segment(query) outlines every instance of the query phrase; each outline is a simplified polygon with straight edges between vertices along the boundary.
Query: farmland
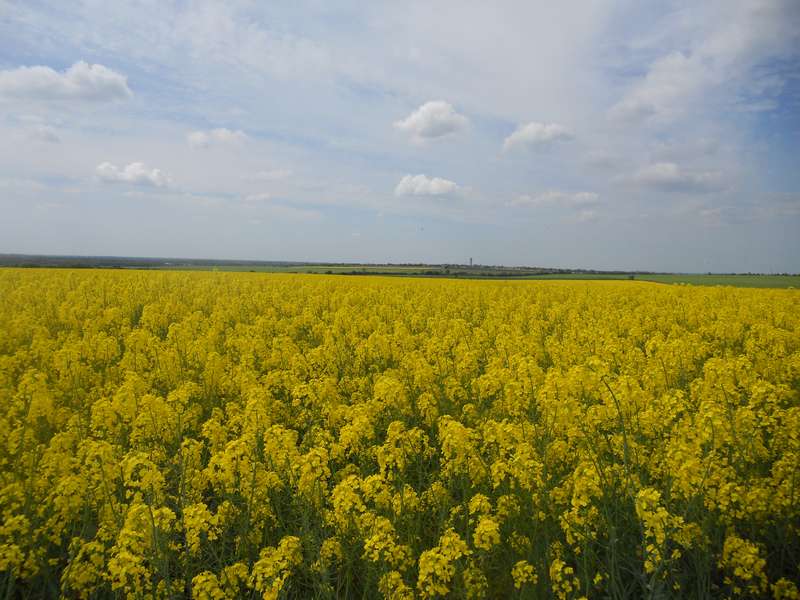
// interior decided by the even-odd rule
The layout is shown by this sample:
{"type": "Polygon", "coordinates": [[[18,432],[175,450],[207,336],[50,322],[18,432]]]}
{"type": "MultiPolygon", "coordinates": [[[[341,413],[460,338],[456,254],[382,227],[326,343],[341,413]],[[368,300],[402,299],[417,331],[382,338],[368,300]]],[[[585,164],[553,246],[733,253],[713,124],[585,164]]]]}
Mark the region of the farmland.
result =
{"type": "Polygon", "coordinates": [[[0,591],[5,597],[146,598],[582,598],[744,597],[797,598],[800,563],[800,291],[672,285],[641,281],[495,281],[309,274],[134,270],[2,269],[0,275],[0,591]]]}
{"type": "Polygon", "coordinates": [[[634,280],[662,283],[710,286],[726,286],[756,288],[800,288],[800,275],[778,274],[729,274],[596,272],[576,271],[550,272],[543,270],[537,272],[524,269],[510,269],[502,267],[473,267],[455,266],[446,268],[434,265],[419,266],[375,265],[352,265],[340,266],[305,264],[300,266],[246,267],[242,266],[204,267],[193,267],[186,270],[218,270],[223,271],[353,275],[365,275],[470,279],[546,280],[577,280],[581,281],[634,280]]]}
{"type": "Polygon", "coordinates": [[[561,268],[490,265],[425,264],[332,263],[163,258],[153,258],[86,256],[63,256],[0,254],[0,267],[51,268],[95,268],[241,272],[304,274],[414,277],[471,279],[596,280],[634,280],[676,284],[767,288],[800,288],[800,274],[732,274],[668,273],[629,271],[609,271],[561,268]]]}

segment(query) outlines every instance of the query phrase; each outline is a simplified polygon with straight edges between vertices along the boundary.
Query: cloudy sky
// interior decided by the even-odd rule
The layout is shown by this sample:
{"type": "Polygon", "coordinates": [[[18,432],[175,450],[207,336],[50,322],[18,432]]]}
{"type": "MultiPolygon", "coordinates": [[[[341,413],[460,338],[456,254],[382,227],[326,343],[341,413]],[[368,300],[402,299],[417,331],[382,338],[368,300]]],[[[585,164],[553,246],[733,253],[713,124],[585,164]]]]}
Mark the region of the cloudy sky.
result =
{"type": "Polygon", "coordinates": [[[145,0],[127,3],[102,0],[0,0],[0,252],[340,261],[447,262],[518,265],[696,271],[800,271],[800,1],[788,0],[485,2],[333,2],[298,0],[292,2],[145,0]]]}

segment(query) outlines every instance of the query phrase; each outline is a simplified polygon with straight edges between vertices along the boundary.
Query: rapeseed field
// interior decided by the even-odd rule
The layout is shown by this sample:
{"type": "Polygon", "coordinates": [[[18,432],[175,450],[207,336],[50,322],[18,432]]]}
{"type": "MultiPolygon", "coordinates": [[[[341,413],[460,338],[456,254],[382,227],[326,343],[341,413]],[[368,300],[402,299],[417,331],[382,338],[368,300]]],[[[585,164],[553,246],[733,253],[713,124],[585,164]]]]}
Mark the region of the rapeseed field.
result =
{"type": "Polygon", "coordinates": [[[4,598],[394,598],[599,598],[730,597],[797,598],[800,573],[800,291],[666,286],[640,282],[496,282],[231,273],[3,270],[0,274],[0,595],[4,598]]]}

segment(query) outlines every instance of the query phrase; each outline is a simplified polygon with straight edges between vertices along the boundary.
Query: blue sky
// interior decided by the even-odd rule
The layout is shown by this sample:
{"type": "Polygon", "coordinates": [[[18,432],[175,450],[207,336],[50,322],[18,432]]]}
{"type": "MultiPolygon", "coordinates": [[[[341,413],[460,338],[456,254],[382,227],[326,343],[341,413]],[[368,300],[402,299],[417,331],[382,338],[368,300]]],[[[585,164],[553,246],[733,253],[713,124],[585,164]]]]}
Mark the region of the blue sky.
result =
{"type": "Polygon", "coordinates": [[[697,2],[436,2],[171,2],[18,2],[0,0],[0,227],[0,252],[340,261],[447,262],[589,268],[700,271],[800,271],[800,6],[795,0],[737,0],[697,2]]]}

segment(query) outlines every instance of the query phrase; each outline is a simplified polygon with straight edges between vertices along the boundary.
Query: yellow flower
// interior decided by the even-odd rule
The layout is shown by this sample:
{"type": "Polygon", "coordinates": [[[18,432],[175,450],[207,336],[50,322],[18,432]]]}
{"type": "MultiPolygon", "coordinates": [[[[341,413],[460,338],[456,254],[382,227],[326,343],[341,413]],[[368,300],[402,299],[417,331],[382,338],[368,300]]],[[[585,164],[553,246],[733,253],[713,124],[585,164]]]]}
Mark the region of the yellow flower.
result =
{"type": "Polygon", "coordinates": [[[414,595],[413,590],[405,582],[399,572],[395,571],[391,571],[380,577],[378,588],[383,597],[389,600],[414,600],[414,595]]]}
{"type": "Polygon", "coordinates": [[[477,494],[471,498],[469,504],[469,515],[479,515],[490,514],[492,510],[491,502],[489,500],[484,494],[477,494]]]}
{"type": "Polygon", "coordinates": [[[476,548],[482,549],[487,551],[499,543],[501,538],[500,534],[499,525],[494,518],[487,516],[482,516],[479,520],[474,533],[474,544],[476,548]]]}
{"type": "Polygon", "coordinates": [[[800,593],[796,584],[785,578],[781,578],[772,585],[772,592],[774,600],[796,600],[800,599],[800,593]]]}
{"type": "Polygon", "coordinates": [[[449,529],[441,537],[437,546],[431,549],[423,551],[419,558],[419,573],[417,587],[423,598],[432,598],[438,595],[446,595],[450,590],[449,586],[455,574],[455,567],[453,563],[462,558],[468,556],[470,552],[466,544],[455,531],[449,529]]]}
{"type": "Polygon", "coordinates": [[[193,600],[226,600],[226,595],[222,589],[216,575],[208,571],[204,571],[195,576],[192,580],[192,596],[193,600]]]}
{"type": "Polygon", "coordinates": [[[205,533],[205,539],[212,541],[217,539],[217,520],[210,512],[204,502],[184,507],[183,514],[183,520],[186,538],[186,543],[189,549],[190,553],[195,554],[199,552],[202,540],[201,537],[205,533]]]}
{"type": "Polygon", "coordinates": [[[753,594],[763,593],[769,587],[764,570],[766,566],[766,560],[760,556],[759,548],[754,544],[732,533],[726,536],[719,565],[726,573],[725,582],[732,586],[735,592],[744,589],[753,594]]]}
{"type": "Polygon", "coordinates": [[[636,281],[481,281],[243,273],[0,269],[0,565],[11,596],[53,589],[68,597],[175,597],[190,593],[196,598],[280,597],[356,593],[397,598],[459,596],[475,598],[540,592],[545,568],[551,596],[566,599],[618,589],[618,571],[606,565],[639,565],[644,572],[621,583],[632,595],[685,594],[701,585],[690,563],[712,564],[720,572],[719,594],[797,599],[796,569],[774,524],[787,524],[787,535],[796,537],[800,432],[800,314],[797,290],[665,285],[636,281]],[[540,561],[546,531],[548,564],[540,561]]]}
{"type": "Polygon", "coordinates": [[[524,560],[519,560],[514,566],[511,573],[514,583],[516,589],[521,589],[526,584],[537,584],[538,578],[534,567],[524,560]]]}
{"type": "Polygon", "coordinates": [[[293,569],[302,563],[302,556],[300,538],[293,536],[283,537],[277,547],[268,547],[261,550],[259,559],[253,566],[249,582],[251,587],[262,594],[263,600],[276,600],[284,586],[293,569]]]}
{"type": "Polygon", "coordinates": [[[464,571],[463,576],[466,595],[468,599],[476,600],[486,598],[488,593],[489,585],[488,579],[482,570],[474,563],[468,566],[464,571]]]}

